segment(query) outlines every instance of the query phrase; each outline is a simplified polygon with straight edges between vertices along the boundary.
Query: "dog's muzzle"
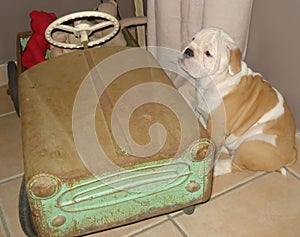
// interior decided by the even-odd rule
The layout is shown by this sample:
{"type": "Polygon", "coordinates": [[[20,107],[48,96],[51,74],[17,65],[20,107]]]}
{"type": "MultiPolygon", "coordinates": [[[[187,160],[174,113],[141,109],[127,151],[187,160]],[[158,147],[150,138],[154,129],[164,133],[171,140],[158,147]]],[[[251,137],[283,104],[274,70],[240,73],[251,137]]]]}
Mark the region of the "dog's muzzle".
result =
{"type": "Polygon", "coordinates": [[[184,51],[184,57],[188,58],[193,57],[194,57],[194,53],[192,49],[188,48],[184,51]]]}

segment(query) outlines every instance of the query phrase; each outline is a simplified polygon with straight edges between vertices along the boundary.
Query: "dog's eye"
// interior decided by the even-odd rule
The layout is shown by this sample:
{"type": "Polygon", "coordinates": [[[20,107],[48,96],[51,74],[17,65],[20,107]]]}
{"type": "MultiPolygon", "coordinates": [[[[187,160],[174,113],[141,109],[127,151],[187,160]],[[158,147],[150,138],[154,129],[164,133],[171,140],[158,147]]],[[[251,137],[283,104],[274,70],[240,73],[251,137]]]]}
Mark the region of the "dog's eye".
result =
{"type": "Polygon", "coordinates": [[[205,50],[205,55],[209,57],[212,57],[211,53],[207,50],[206,52],[205,50]]]}
{"type": "Polygon", "coordinates": [[[193,42],[195,39],[195,37],[193,37],[192,40],[193,42]]]}

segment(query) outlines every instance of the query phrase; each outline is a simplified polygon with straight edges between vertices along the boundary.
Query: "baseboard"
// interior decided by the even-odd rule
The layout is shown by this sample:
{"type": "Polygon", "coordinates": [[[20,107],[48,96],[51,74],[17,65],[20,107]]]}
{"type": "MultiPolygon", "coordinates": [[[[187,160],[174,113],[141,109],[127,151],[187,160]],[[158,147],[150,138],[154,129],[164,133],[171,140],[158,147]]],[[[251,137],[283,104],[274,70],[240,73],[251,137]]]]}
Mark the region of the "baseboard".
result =
{"type": "Polygon", "coordinates": [[[1,65],[0,66],[0,86],[3,86],[8,84],[7,71],[6,69],[7,65],[8,64],[3,64],[1,65]]]}

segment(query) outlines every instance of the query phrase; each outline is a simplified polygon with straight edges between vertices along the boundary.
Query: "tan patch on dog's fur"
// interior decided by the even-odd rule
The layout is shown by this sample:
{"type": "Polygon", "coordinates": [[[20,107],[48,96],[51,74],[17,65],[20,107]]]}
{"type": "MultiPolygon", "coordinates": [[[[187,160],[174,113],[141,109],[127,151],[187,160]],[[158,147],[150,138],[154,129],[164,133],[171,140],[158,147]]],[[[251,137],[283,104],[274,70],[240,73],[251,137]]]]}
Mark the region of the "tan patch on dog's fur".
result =
{"type": "Polygon", "coordinates": [[[241,52],[239,48],[231,50],[230,51],[230,58],[229,62],[230,72],[233,76],[234,75],[241,71],[241,61],[242,57],[241,52]]]}
{"type": "Polygon", "coordinates": [[[248,76],[243,76],[241,79],[239,84],[228,95],[223,98],[226,114],[226,135],[235,134],[233,135],[239,136],[246,132],[249,128],[253,126],[264,114],[272,109],[278,102],[277,94],[273,89],[271,85],[265,81],[258,75],[254,77],[250,75],[248,76]]]}
{"type": "Polygon", "coordinates": [[[278,118],[270,121],[266,123],[263,132],[266,134],[273,134],[277,136],[276,141],[276,146],[263,141],[257,140],[246,141],[242,143],[239,147],[236,152],[235,157],[232,163],[232,171],[238,171],[243,169],[256,170],[254,171],[261,170],[272,172],[270,171],[279,171],[283,167],[293,165],[297,160],[297,151],[294,145],[295,143],[295,131],[294,120],[290,110],[285,102],[284,105],[284,114],[278,118]]]}
{"type": "MultiPolygon", "coordinates": [[[[285,166],[289,166],[296,162],[297,158],[297,152],[295,148],[295,126],[294,119],[290,110],[285,101],[284,104],[284,113],[278,118],[265,123],[263,133],[268,134],[276,135],[276,146],[261,140],[255,140],[245,141],[240,145],[236,151],[232,166],[232,171],[246,169],[253,170],[276,171],[285,166]]],[[[252,127],[266,113],[275,107],[279,101],[276,93],[270,84],[258,76],[244,76],[234,90],[229,94],[223,98],[226,115],[226,137],[232,134],[239,137],[252,127]]]]}

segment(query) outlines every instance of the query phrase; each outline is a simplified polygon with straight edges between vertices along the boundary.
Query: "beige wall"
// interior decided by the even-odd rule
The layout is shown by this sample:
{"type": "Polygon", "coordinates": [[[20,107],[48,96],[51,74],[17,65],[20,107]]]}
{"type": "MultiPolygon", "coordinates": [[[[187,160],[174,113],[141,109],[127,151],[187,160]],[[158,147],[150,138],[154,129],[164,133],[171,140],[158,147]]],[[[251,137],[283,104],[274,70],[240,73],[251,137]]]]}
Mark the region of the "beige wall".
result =
{"type": "MultiPolygon", "coordinates": [[[[0,9],[0,30],[1,34],[0,39],[0,65],[6,63],[10,60],[16,60],[16,36],[18,32],[26,31],[30,30],[30,20],[29,13],[33,10],[42,10],[48,12],[54,12],[58,17],[74,12],[84,10],[90,10],[97,6],[100,0],[53,0],[49,1],[43,0],[28,0],[24,1],[16,0],[11,0],[7,1],[2,1],[0,9]]],[[[134,13],[132,9],[133,5],[132,0],[118,0],[120,11],[121,16],[130,16],[134,13]]]]}
{"type": "Polygon", "coordinates": [[[253,70],[259,72],[283,94],[290,106],[295,117],[298,129],[300,129],[300,77],[299,73],[300,67],[300,0],[254,0],[248,48],[247,55],[245,60],[253,70]]]}
{"type": "Polygon", "coordinates": [[[0,64],[7,63],[8,60],[14,60],[16,57],[16,36],[18,32],[26,31],[30,30],[30,20],[29,13],[33,10],[42,10],[48,12],[54,12],[57,16],[61,16],[65,14],[81,10],[88,10],[92,8],[97,5],[98,1],[96,0],[50,0],[52,1],[30,0],[23,1],[15,0],[10,0],[8,1],[2,1],[0,11],[0,31],[2,32],[0,38],[0,64]]]}

